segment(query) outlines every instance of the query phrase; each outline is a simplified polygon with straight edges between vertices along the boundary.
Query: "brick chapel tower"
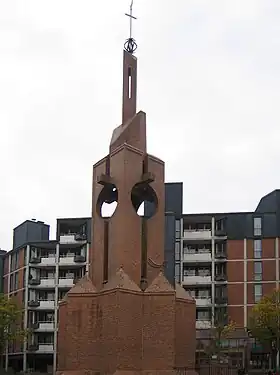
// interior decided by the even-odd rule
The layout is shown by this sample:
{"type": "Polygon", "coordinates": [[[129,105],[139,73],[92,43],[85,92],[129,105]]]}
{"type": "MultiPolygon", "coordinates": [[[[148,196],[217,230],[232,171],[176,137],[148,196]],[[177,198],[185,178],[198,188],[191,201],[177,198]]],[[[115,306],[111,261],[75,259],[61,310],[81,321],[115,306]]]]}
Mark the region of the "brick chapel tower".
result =
{"type": "Polygon", "coordinates": [[[136,111],[137,77],[137,60],[133,53],[136,46],[135,41],[130,37],[126,42],[123,54],[123,99],[122,124],[113,131],[108,154],[93,166],[92,210],[92,244],[89,273],[70,290],[59,309],[58,354],[58,373],[62,375],[132,374],[173,374],[177,368],[192,372],[194,368],[195,356],[195,302],[179,284],[175,288],[171,286],[163,274],[164,253],[164,224],[165,220],[164,193],[164,161],[146,153],[146,113],[136,111]],[[102,204],[117,202],[116,210],[111,217],[102,217],[102,204]],[[153,209],[149,217],[137,215],[138,209],[143,202],[149,202],[153,209]]]}

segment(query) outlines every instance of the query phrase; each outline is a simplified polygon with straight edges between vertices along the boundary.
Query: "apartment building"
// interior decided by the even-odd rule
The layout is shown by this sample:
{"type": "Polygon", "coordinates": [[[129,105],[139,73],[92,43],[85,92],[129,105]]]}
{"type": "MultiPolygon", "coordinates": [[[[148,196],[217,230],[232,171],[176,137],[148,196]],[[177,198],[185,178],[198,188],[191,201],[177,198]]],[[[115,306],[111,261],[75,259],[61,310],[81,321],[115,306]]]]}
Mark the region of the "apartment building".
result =
{"type": "Polygon", "coordinates": [[[239,333],[225,343],[229,350],[239,347],[239,354],[235,353],[237,363],[244,362],[247,358],[249,348],[249,359],[254,367],[262,367],[268,361],[267,354],[257,345],[249,340],[246,330],[249,316],[253,306],[263,297],[279,287],[279,276],[280,260],[279,255],[280,233],[280,191],[276,190],[262,198],[254,212],[207,214],[194,214],[182,215],[181,220],[177,222],[176,231],[181,233],[181,242],[176,243],[175,254],[176,263],[175,270],[175,277],[196,300],[197,308],[197,337],[203,341],[207,329],[215,325],[226,323],[230,319],[237,323],[239,333]]]}
{"type": "MultiPolygon", "coordinates": [[[[165,275],[171,283],[178,282],[196,299],[197,309],[197,325],[198,354],[203,357],[203,349],[199,344],[207,340],[210,328],[218,324],[227,323],[230,317],[239,327],[234,336],[223,344],[232,351],[231,356],[236,357],[236,364],[250,360],[257,367],[262,367],[268,356],[251,341],[249,347],[246,328],[250,312],[255,303],[264,295],[269,293],[279,286],[279,275],[280,263],[279,252],[280,230],[280,190],[276,190],[262,198],[254,212],[199,214],[183,214],[183,183],[167,183],[165,187],[165,275]]],[[[27,343],[20,347],[15,344],[8,348],[5,358],[7,367],[11,366],[19,370],[35,369],[53,372],[56,366],[56,339],[58,320],[58,304],[75,282],[87,272],[89,259],[91,218],[77,218],[75,219],[57,219],[56,240],[49,240],[49,226],[37,220],[27,221],[14,229],[13,249],[4,256],[4,292],[11,296],[15,296],[24,307],[23,326],[31,329],[32,333],[27,343]]],[[[150,208],[147,203],[144,210],[147,215],[150,208]]]]}
{"type": "Polygon", "coordinates": [[[75,283],[80,278],[87,272],[90,241],[90,218],[78,218],[73,219],[57,219],[57,232],[55,240],[49,240],[49,226],[42,222],[34,220],[28,220],[14,229],[13,248],[5,257],[4,266],[4,292],[11,297],[15,297],[24,306],[23,327],[31,332],[27,342],[21,345],[14,343],[7,348],[5,359],[6,370],[11,367],[19,371],[37,370],[51,373],[55,373],[56,357],[56,341],[58,321],[58,303],[75,283]]]}

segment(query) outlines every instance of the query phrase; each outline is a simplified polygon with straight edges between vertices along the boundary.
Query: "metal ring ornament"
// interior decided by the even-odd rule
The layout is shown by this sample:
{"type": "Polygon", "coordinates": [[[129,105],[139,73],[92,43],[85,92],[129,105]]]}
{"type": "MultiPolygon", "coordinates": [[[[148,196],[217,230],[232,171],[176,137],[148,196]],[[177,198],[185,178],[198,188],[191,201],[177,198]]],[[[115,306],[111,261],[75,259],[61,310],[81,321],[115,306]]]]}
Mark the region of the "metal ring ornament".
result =
{"type": "Polygon", "coordinates": [[[124,45],[124,49],[129,53],[133,54],[136,50],[137,49],[137,45],[134,39],[132,38],[128,38],[130,39],[127,39],[124,45]]]}

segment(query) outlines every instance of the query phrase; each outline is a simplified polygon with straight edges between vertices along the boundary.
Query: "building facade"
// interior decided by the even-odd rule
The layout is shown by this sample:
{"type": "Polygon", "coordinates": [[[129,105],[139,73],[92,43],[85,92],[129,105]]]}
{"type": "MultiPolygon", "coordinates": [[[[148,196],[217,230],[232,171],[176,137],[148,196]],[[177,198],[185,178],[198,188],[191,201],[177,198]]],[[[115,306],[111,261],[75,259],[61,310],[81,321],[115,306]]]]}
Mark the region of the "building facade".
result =
{"type": "Polygon", "coordinates": [[[14,343],[7,348],[5,359],[6,368],[11,367],[17,371],[34,369],[45,372],[55,373],[56,355],[56,341],[58,321],[58,304],[75,282],[87,272],[90,241],[90,219],[86,218],[78,219],[58,219],[56,240],[49,240],[49,226],[42,222],[33,220],[25,222],[14,230],[13,250],[6,254],[4,265],[4,293],[17,299],[24,307],[23,322],[23,327],[31,332],[27,341],[21,345],[14,343]]]}
{"type": "MultiPolygon", "coordinates": [[[[257,367],[262,367],[267,358],[265,353],[251,345],[248,352],[246,328],[251,309],[262,297],[280,286],[280,260],[279,256],[280,238],[280,190],[275,191],[262,198],[254,212],[199,214],[183,214],[183,183],[167,183],[165,187],[165,273],[170,283],[179,282],[196,299],[197,313],[196,322],[198,342],[205,339],[210,328],[220,323],[225,324],[231,319],[238,325],[238,337],[233,337],[227,344],[231,349],[240,345],[240,353],[235,351],[236,364],[250,360],[257,367]]],[[[10,345],[5,356],[6,366],[21,370],[33,369],[52,372],[56,367],[56,340],[58,321],[58,304],[75,282],[87,272],[89,264],[91,218],[57,219],[56,240],[49,240],[49,226],[39,221],[27,221],[14,229],[13,249],[4,256],[4,293],[16,298],[24,305],[23,327],[32,331],[27,343],[21,346],[10,345]]],[[[149,203],[143,213],[149,215],[149,203]]]]}
{"type": "Polygon", "coordinates": [[[245,361],[249,361],[253,367],[268,367],[268,356],[262,349],[248,338],[246,329],[252,308],[261,298],[279,288],[279,276],[280,260],[279,256],[280,234],[280,191],[276,190],[261,199],[259,204],[254,212],[207,214],[192,214],[182,215],[181,220],[176,222],[176,233],[180,233],[181,243],[176,242],[175,253],[175,277],[196,300],[197,310],[197,337],[203,341],[205,330],[219,324],[225,324],[230,320],[234,321],[238,328],[239,336],[235,335],[224,344],[233,352],[236,347],[233,363],[245,365],[245,361]]]}

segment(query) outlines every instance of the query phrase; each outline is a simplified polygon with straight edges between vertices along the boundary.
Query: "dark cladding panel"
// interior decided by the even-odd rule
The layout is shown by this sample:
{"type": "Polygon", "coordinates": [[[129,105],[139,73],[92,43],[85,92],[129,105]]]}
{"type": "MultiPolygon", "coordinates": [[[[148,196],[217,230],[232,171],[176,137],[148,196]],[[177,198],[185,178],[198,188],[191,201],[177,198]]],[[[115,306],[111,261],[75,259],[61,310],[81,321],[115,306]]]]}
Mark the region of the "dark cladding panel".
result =
{"type": "Polygon", "coordinates": [[[49,239],[49,234],[50,226],[40,221],[30,221],[28,220],[21,224],[17,227],[14,229],[13,238],[13,249],[15,249],[27,243],[27,242],[48,241],[49,239]]]}
{"type": "Polygon", "coordinates": [[[175,214],[176,218],[178,218],[178,219],[182,217],[183,203],[183,183],[179,182],[181,183],[166,183],[165,186],[165,212],[171,212],[175,214]]]}
{"type": "Polygon", "coordinates": [[[274,191],[268,194],[262,198],[261,199],[257,207],[255,212],[258,213],[267,213],[276,212],[278,207],[277,206],[278,197],[279,193],[277,190],[274,191]]]}
{"type": "Polygon", "coordinates": [[[164,252],[165,262],[164,271],[165,275],[169,282],[173,285],[175,284],[175,216],[172,214],[166,214],[165,217],[165,247],[164,252]]]}
{"type": "Polygon", "coordinates": [[[277,228],[277,215],[274,213],[263,214],[263,224],[262,222],[263,237],[268,238],[274,237],[278,237],[277,228]]]}
{"type": "Polygon", "coordinates": [[[247,218],[247,214],[245,214],[239,213],[241,214],[236,214],[228,215],[226,222],[226,227],[227,235],[229,240],[242,239],[246,238],[247,218]]]}

